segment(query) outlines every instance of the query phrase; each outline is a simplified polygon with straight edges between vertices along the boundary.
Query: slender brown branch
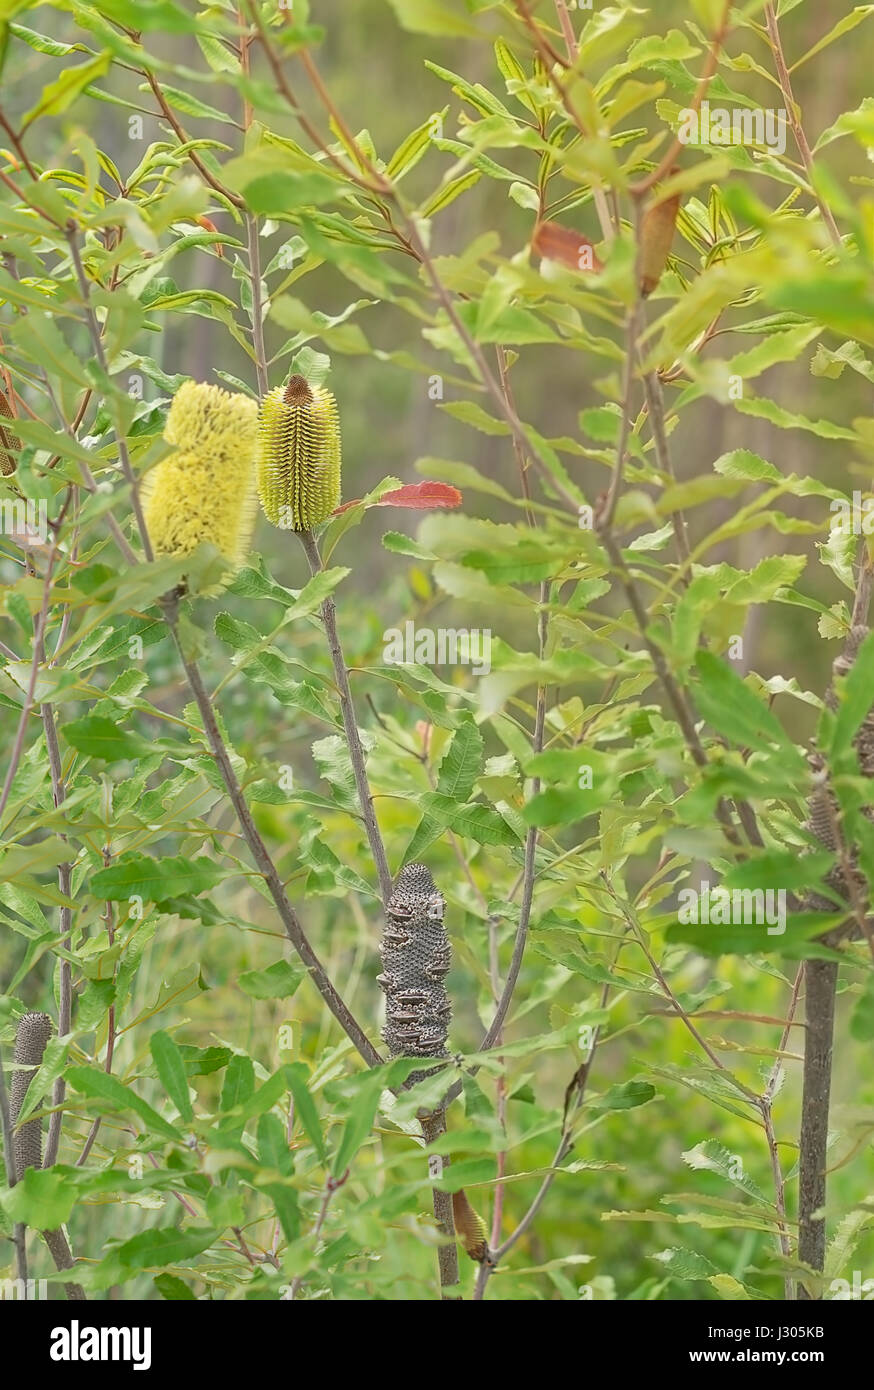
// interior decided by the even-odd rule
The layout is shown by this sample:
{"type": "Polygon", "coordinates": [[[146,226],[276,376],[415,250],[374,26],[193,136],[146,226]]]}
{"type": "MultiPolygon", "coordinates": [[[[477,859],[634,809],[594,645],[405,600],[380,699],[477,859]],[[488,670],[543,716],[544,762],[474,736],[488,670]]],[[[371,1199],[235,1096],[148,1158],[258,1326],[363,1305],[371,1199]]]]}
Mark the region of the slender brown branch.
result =
{"type": "MultiPolygon", "coordinates": [[[[561,57],[533,18],[524,0],[516,0],[516,11],[532,37],[533,42],[543,62],[545,72],[567,113],[582,136],[589,137],[592,132],[572,100],[569,85],[576,73],[570,71],[567,85],[559,76],[555,68],[575,69],[579,54],[579,48],[565,0],[554,0],[557,15],[566,47],[567,62],[561,57]]],[[[611,218],[610,205],[603,189],[593,181],[590,188],[603,239],[610,244],[615,238],[618,219],[615,191],[611,190],[614,212],[611,218]]]]}
{"type": "MultiPolygon", "coordinates": [[[[647,407],[656,459],[660,469],[673,483],[675,476],[667,436],[662,388],[657,372],[646,372],[643,378],[647,407]]],[[[678,555],[685,574],[685,583],[689,581],[690,551],[686,518],[682,509],[670,513],[674,529],[678,555]]]]}
{"type": "MultiPolygon", "coordinates": [[[[777,1050],[777,1055],[760,1101],[763,1119],[771,1160],[775,1191],[775,1202],[780,1220],[778,1235],[778,1244],[782,1254],[787,1257],[791,1252],[791,1243],[787,1223],[785,1201],[785,1186],[773,1123],[772,1108],[778,1085],[783,1069],[782,1055],[787,1048],[799,1001],[801,985],[804,977],[804,964],[797,969],[785,1022],[777,1050]]],[[[784,1290],[787,1300],[794,1299],[794,1283],[788,1277],[784,1282],[784,1290]]]]}
{"type": "MultiPolygon", "coordinates": [[[[522,893],[519,918],[510,965],[501,995],[493,1018],[480,1046],[479,1051],[489,1050],[501,1034],[520,972],[526,946],[533,898],[538,836],[536,825],[530,825],[526,835],[522,893]]],[[[541,679],[537,690],[534,731],[532,748],[535,756],[543,751],[546,704],[546,688],[541,679]]],[[[549,584],[545,580],[541,585],[538,621],[539,643],[539,656],[541,663],[545,657],[548,627],[549,584]]],[[[540,792],[540,779],[536,776],[532,781],[532,798],[540,792]]]]}
{"type": "Polygon", "coordinates": [[[758,1106],[759,1097],[739,1081],[713,1050],[697,1029],[675,994],[649,947],[647,937],[630,906],[613,889],[603,870],[601,877],[610,896],[620,911],[645,957],[661,990],[670,1003],[675,1014],[681,1021],[714,1067],[726,1075],[747,1099],[758,1106]]]}
{"type": "Polygon", "coordinates": [[[252,302],[251,319],[255,366],[259,395],[263,398],[269,390],[264,333],[264,309],[262,297],[262,280],[258,220],[254,215],[248,214],[246,219],[252,302]]]}
{"type": "MultiPolygon", "coordinates": [[[[720,53],[729,32],[729,22],[732,0],[725,0],[723,12],[715,34],[712,39],[706,63],[691,103],[690,110],[697,114],[717,69],[720,53]]],[[[685,147],[679,138],[675,138],[657,167],[630,187],[629,191],[636,200],[642,199],[651,188],[670,172],[677,158],[685,147]]]]}
{"type": "MultiPolygon", "coordinates": [[[[254,0],[249,0],[249,10],[277,87],[306,133],[316,146],[342,174],[367,192],[383,196],[389,188],[387,181],[371,166],[367,166],[371,177],[367,179],[335,154],[323,141],[318,131],[298,102],[291,88],[275,50],[272,45],[254,0]]],[[[353,147],[357,148],[357,142],[352,141],[353,147]]]]}
{"type": "MultiPolygon", "coordinates": [[[[575,1072],[566,1088],[560,1140],[549,1170],[531,1204],[516,1227],[503,1243],[488,1251],[478,1270],[473,1301],[482,1301],[490,1277],[503,1259],[532,1225],[560,1169],[560,1165],[572,1146],[574,1117],[582,1104],[601,1034],[601,1026],[597,1025],[589,1052],[575,1072]]],[[[611,984],[605,983],[601,991],[598,1009],[603,1010],[606,1006],[611,984]]],[[[620,940],[611,964],[615,965],[623,944],[620,940]]]]}
{"type": "MultiPolygon", "coordinates": [[[[836,989],[838,972],[837,962],[829,960],[808,960],[805,964],[805,1012],[806,1022],[799,1165],[799,1259],[816,1271],[823,1271],[826,1243],[825,1203],[826,1199],[826,1172],[836,989]]],[[[816,1295],[800,1280],[798,1287],[798,1300],[812,1300],[816,1295]]]]}
{"type": "MultiPolygon", "coordinates": [[[[107,1022],[107,1038],[104,1073],[111,1074],[116,1038],[116,1007],[113,1002],[108,1011],[107,1022]]],[[[101,1127],[102,1117],[97,1116],[93,1122],[75,1166],[80,1167],[85,1164],[101,1127]]],[[[110,948],[114,945],[115,938],[112,902],[106,899],[104,914],[104,919],[107,929],[107,935],[110,948]]],[[[102,857],[104,868],[108,868],[112,861],[111,845],[104,845],[102,857]]],[[[106,823],[109,824],[110,804],[106,809],[106,823]]],[[[117,965],[114,972],[114,978],[117,973],[117,965]]]]}
{"type": "MultiPolygon", "coordinates": [[[[383,903],[387,905],[392,893],[392,881],[384,845],[376,817],[366,769],[366,760],[358,728],[348,676],[348,670],[340,642],[336,620],[336,608],[332,597],[328,595],[321,605],[320,611],[328,642],[337,687],[340,698],[341,714],[367,837],[377,874],[383,903]]],[[[322,572],[323,566],[317,541],[311,532],[304,531],[299,534],[313,577],[322,572]]]]}
{"type": "MultiPolygon", "coordinates": [[[[566,45],[568,60],[572,67],[576,62],[579,52],[577,40],[567,6],[566,0],[555,0],[555,7],[566,45]]],[[[591,186],[593,199],[603,238],[609,243],[615,238],[615,230],[606,196],[602,188],[594,182],[591,186]]],[[[576,117],[569,104],[569,97],[562,92],[562,85],[556,79],[553,73],[552,79],[568,110],[576,117]]],[[[583,128],[577,118],[578,128],[583,128]]],[[[553,71],[547,63],[547,71],[553,71]]]]}
{"type": "MultiPolygon", "coordinates": [[[[838,976],[837,961],[809,959],[804,965],[806,1030],[802,1088],[802,1110],[799,1140],[799,1259],[818,1273],[824,1268],[826,1241],[825,1216],[827,1157],[836,989],[838,976]]],[[[872,566],[867,554],[862,559],[857,576],[852,625],[844,646],[843,658],[851,664],[856,652],[859,629],[867,627],[872,590],[872,566]]],[[[852,903],[854,893],[854,867],[843,851],[844,892],[852,903]]],[[[842,846],[843,838],[832,807],[827,806],[836,846],[842,846]]],[[[821,1297],[800,1280],[796,1297],[802,1301],[821,1297]]],[[[830,793],[826,787],[825,803],[830,802],[830,793]]],[[[868,937],[867,917],[863,931],[868,937]]],[[[833,686],[825,699],[829,704],[833,686]]]]}
{"type": "MultiPolygon", "coordinates": [[[[325,1183],[319,1209],[311,1238],[314,1246],[317,1245],[326,1220],[329,1208],[334,1195],[345,1183],[349,1176],[349,1168],[338,1178],[329,1175],[325,1183]]],[[[290,1301],[295,1300],[304,1279],[304,1275],[297,1275],[293,1280],[290,1292],[290,1301]]],[[[245,1243],[240,1236],[241,1243],[244,1253],[248,1253],[245,1243]]],[[[254,1262],[249,1255],[250,1263],[254,1262]]]]}
{"type": "MultiPolygon", "coordinates": [[[[5,779],[0,797],[0,821],[6,808],[24,747],[27,726],[34,704],[34,695],[38,671],[44,655],[44,643],[54,568],[58,549],[58,536],[57,531],[49,554],[43,584],[42,599],[34,630],[34,647],[27,685],[5,779]]],[[[69,503],[69,491],[58,525],[69,503]]]]}
{"type": "Polygon", "coordinates": [[[579,502],[553,473],[538,450],[529,439],[511,401],[505,396],[499,380],[495,376],[482,349],[468,329],[458,311],[454,298],[442,281],[413,219],[401,208],[401,215],[405,222],[410,244],[423,267],[434,292],[456,332],[476,366],[482,381],[492,397],[519,447],[535,464],[546,482],[561,498],[575,516],[579,516],[579,502]]]}
{"type": "Polygon", "coordinates": [[[197,663],[187,653],[179,633],[177,596],[169,596],[163,601],[164,615],[178,652],[201,717],[207,741],[215,759],[244,836],[276,907],[288,938],[307,967],[312,981],[330,1010],[368,1065],[379,1066],[383,1060],[339,994],[314,950],[286,894],[281,878],[256,826],[234,771],[197,663]]]}
{"type": "MultiPolygon", "coordinates": [[[[264,332],[264,308],[262,296],[262,279],[258,217],[248,211],[245,216],[251,292],[251,309],[250,314],[256,375],[259,395],[263,398],[269,389],[264,332]]],[[[250,74],[250,49],[255,36],[250,32],[241,35],[239,50],[241,71],[247,78],[250,74]]],[[[243,133],[250,131],[253,118],[252,104],[244,97],[243,104],[243,133]]],[[[244,22],[242,10],[238,7],[237,16],[242,30],[244,22]]]]}
{"type": "MultiPolygon", "coordinates": [[[[441,1300],[446,1301],[457,1301],[460,1296],[453,1292],[459,1285],[458,1251],[454,1238],[455,1232],[452,1195],[435,1187],[433,1194],[433,1209],[438,1231],[446,1242],[438,1247],[438,1269],[441,1291],[441,1300]]],[[[430,1115],[422,1116],[420,1121],[424,1140],[428,1144],[433,1143],[438,1137],[446,1132],[446,1121],[445,1108],[441,1107],[430,1115]]]]}
{"type": "MultiPolygon", "coordinates": [[[[56,808],[62,805],[66,794],[62,770],[62,765],[53,708],[50,704],[43,704],[41,711],[52,785],[53,801],[56,808]]],[[[63,1116],[63,1107],[66,1091],[64,1077],[58,1077],[54,1084],[52,1099],[53,1110],[50,1119],[43,1167],[51,1167],[57,1160],[63,1116]]],[[[61,957],[59,961],[58,1037],[65,1037],[71,1032],[72,992],[71,966],[69,961],[61,957]]],[[[59,910],[59,931],[61,946],[69,951],[72,923],[72,909],[63,903],[59,910]]],[[[58,866],[58,888],[63,897],[69,900],[72,890],[72,861],[66,861],[58,866]]]]}
{"type": "Polygon", "coordinates": [[[766,3],[764,7],[765,21],[777,71],[778,80],[786,103],[787,113],[795,141],[822,218],[833,244],[839,248],[842,244],[840,234],[831,210],[817,191],[814,179],[814,166],[813,155],[799,117],[793,92],[790,74],[786,62],[776,13],[772,3],[766,3]]]}
{"type": "Polygon", "coordinates": [[[626,333],[627,347],[623,372],[622,393],[622,412],[614,466],[605,502],[597,518],[597,530],[612,529],[617,505],[624,475],[625,458],[631,427],[632,410],[631,403],[641,310],[639,298],[635,292],[635,299],[628,312],[626,333]]]}
{"type": "MultiPolygon", "coordinates": [[[[102,373],[108,379],[110,375],[103,340],[90,295],[90,286],[84,270],[78,244],[78,229],[74,222],[69,222],[65,230],[95,356],[102,373]]],[[[154,558],[142,510],[138,483],[132,466],[122,423],[118,411],[112,409],[119,457],[125,479],[130,488],[132,508],[147,560],[151,562],[154,558]]]]}
{"type": "MultiPolygon", "coordinates": [[[[186,155],[206,183],[215,191],[219,193],[238,209],[245,209],[245,203],[242,197],[225,186],[211,171],[201,158],[196,149],[187,149],[186,155]]],[[[161,109],[161,114],[173,130],[181,145],[189,144],[189,138],[165,98],[158,81],[150,70],[143,68],[141,73],[146,79],[161,109]]]]}

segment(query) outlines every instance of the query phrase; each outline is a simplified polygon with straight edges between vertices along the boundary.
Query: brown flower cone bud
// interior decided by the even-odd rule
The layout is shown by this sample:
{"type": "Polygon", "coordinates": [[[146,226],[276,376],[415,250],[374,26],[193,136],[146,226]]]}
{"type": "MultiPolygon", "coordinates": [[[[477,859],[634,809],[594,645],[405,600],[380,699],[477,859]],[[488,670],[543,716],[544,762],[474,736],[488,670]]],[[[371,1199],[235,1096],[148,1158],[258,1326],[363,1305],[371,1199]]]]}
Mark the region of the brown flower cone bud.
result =
{"type": "Polygon", "coordinates": [[[453,1194],[452,1199],[454,1220],[456,1231],[468,1256],[477,1263],[482,1263],[488,1254],[488,1235],[485,1223],[472,1207],[465,1192],[461,1190],[453,1194]]]}
{"type": "Polygon", "coordinates": [[[643,217],[640,236],[640,288],[643,295],[648,296],[656,287],[665,269],[673,241],[676,221],[680,205],[680,193],[651,205],[643,217]]]}
{"type": "MultiPolygon", "coordinates": [[[[46,1013],[25,1013],[19,1020],[15,1039],[14,1060],[19,1069],[13,1073],[10,1091],[10,1114],[14,1126],[22,1107],[31,1081],[42,1062],[45,1048],[52,1031],[52,1021],[46,1013]]],[[[15,1133],[13,1141],[16,1175],[19,1181],[28,1167],[40,1168],[42,1161],[41,1136],[42,1126],[40,1117],[29,1120],[15,1133]]]]}

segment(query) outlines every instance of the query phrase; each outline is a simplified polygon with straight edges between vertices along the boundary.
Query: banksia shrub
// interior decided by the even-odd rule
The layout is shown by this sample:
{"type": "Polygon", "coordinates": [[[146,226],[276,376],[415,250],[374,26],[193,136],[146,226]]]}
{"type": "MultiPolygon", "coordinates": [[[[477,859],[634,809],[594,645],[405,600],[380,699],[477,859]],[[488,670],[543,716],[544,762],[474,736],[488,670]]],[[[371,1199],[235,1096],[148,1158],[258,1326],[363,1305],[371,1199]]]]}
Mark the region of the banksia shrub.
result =
{"type": "MultiPolygon", "coordinates": [[[[21,1016],[17,1027],[14,1052],[14,1059],[17,1069],[13,1075],[10,1088],[10,1112],[13,1126],[21,1110],[31,1080],[41,1064],[46,1046],[52,1031],[52,1021],[46,1013],[30,1012],[21,1016]]],[[[37,1117],[26,1122],[16,1133],[13,1140],[16,1176],[20,1179],[28,1167],[40,1168],[42,1161],[41,1132],[41,1119],[37,1117]]]]}
{"type": "Polygon", "coordinates": [[[310,386],[301,375],[293,375],[286,386],[274,389],[262,401],[260,417],[258,461],[258,491],[265,514],[274,525],[299,532],[308,531],[326,519],[338,505],[340,497],[341,445],[338,411],[334,395],[323,388],[310,386]]]}
{"type": "Polygon", "coordinates": [[[383,1037],[393,1055],[424,1057],[446,1056],[446,1042],[451,1008],[443,982],[450,965],[450,948],[443,922],[445,902],[425,864],[412,863],[403,868],[397,879],[387,909],[387,920],[382,943],[383,972],[377,978],[386,996],[386,1021],[383,1037]]]}
{"type": "Polygon", "coordinates": [[[176,449],[146,476],[141,490],[145,521],[156,556],[187,556],[203,541],[214,544],[228,562],[227,582],[242,565],[248,553],[256,516],[254,463],[257,434],[257,404],[249,398],[208,384],[187,382],[177,391],[167,418],[164,437],[176,449]]]}

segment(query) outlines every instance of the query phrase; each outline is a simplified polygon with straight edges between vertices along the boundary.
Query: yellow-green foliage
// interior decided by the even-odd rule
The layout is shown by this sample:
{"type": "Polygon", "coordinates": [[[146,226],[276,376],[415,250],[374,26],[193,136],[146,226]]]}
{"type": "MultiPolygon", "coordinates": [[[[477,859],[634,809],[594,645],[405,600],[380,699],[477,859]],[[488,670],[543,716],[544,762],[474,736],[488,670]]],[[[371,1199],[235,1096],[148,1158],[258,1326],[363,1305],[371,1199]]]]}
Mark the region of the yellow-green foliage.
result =
{"type": "Polygon", "coordinates": [[[256,514],[254,463],[257,437],[257,405],[251,398],[202,383],[186,382],[177,392],[168,415],[163,437],[177,448],[145,477],[141,493],[147,529],[156,555],[190,555],[202,541],[214,544],[230,564],[225,583],[240,568],[249,550],[256,514]]]}
{"type": "Polygon", "coordinates": [[[341,442],[337,406],[334,396],[324,388],[310,387],[301,376],[293,376],[285,388],[279,387],[269,393],[262,402],[259,434],[258,489],[264,512],[274,525],[299,532],[311,529],[329,516],[340,500],[341,442]]]}

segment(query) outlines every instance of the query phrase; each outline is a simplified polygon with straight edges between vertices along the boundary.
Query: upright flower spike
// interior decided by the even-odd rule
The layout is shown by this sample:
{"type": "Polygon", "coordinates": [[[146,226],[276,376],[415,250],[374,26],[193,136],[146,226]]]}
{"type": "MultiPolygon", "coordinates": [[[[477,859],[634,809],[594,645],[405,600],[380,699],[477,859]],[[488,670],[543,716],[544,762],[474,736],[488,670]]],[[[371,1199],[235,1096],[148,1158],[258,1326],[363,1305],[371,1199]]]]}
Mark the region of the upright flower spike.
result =
{"type": "Polygon", "coordinates": [[[285,387],[276,388],[265,397],[261,406],[259,436],[258,489],[264,513],[274,525],[297,532],[309,531],[329,516],[338,505],[340,497],[341,445],[338,410],[333,393],[319,387],[311,387],[301,375],[293,375],[285,387]]]}
{"type": "Polygon", "coordinates": [[[185,382],[177,393],[169,411],[163,436],[176,449],[145,476],[141,492],[145,520],[154,551],[160,556],[187,556],[203,541],[214,544],[229,563],[226,583],[242,565],[248,553],[256,517],[255,452],[257,441],[257,404],[249,398],[205,383],[185,382]]]}

